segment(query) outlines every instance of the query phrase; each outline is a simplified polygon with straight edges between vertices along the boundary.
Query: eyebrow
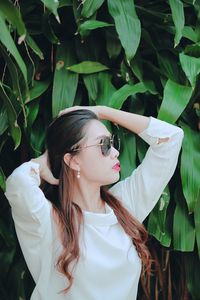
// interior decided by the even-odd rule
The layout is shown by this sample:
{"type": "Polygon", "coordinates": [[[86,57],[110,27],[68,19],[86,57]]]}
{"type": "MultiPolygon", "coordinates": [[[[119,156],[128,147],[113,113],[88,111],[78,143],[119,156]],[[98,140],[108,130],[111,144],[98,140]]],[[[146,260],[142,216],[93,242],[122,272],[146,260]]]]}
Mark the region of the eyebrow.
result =
{"type": "Polygon", "coordinates": [[[104,137],[112,137],[112,134],[107,134],[109,135],[103,134],[105,135],[98,136],[96,139],[96,140],[104,137]]]}

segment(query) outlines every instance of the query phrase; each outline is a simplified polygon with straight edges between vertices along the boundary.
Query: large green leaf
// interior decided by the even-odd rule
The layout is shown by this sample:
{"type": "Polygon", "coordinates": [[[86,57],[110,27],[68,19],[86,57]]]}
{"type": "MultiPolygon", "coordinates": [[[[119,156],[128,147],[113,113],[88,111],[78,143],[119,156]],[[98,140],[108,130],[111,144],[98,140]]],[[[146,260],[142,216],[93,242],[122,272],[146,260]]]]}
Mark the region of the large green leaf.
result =
{"type": "Polygon", "coordinates": [[[34,101],[30,102],[27,106],[27,131],[30,136],[32,129],[32,127],[35,121],[39,111],[39,101],[34,101]]]}
{"type": "Polygon", "coordinates": [[[36,43],[33,38],[29,35],[26,36],[26,41],[29,46],[34,52],[34,54],[35,52],[37,56],[38,55],[40,59],[44,59],[44,56],[41,50],[36,43]]]}
{"type": "Polygon", "coordinates": [[[182,53],[179,55],[181,66],[187,77],[193,88],[195,86],[196,82],[197,75],[200,73],[200,62],[199,58],[189,56],[182,53]]]}
{"type": "Polygon", "coordinates": [[[109,102],[113,94],[116,90],[112,83],[112,76],[107,72],[100,72],[98,75],[98,95],[96,100],[96,104],[99,105],[108,105],[109,102]]]}
{"type": "Polygon", "coordinates": [[[12,89],[14,93],[21,103],[23,103],[22,93],[20,89],[19,76],[17,69],[17,68],[11,58],[9,54],[1,44],[0,47],[0,51],[4,59],[7,64],[8,70],[9,70],[12,82],[12,89]]]}
{"type": "Polygon", "coordinates": [[[3,171],[1,167],[0,168],[0,187],[4,192],[5,190],[5,176],[3,171]]]}
{"type": "Polygon", "coordinates": [[[134,56],[136,52],[139,45],[141,34],[141,25],[136,13],[134,4],[133,0],[108,0],[108,6],[109,12],[114,19],[117,32],[122,45],[125,51],[127,59],[130,61],[134,56]]]}
{"type": "Polygon", "coordinates": [[[8,120],[6,107],[4,104],[0,109],[0,121],[1,119],[0,126],[0,135],[2,135],[8,127],[8,120]]]}
{"type": "Polygon", "coordinates": [[[20,11],[11,1],[7,0],[1,0],[0,3],[0,14],[9,21],[11,22],[14,27],[16,27],[18,33],[20,37],[18,41],[18,43],[21,43],[24,39],[26,35],[26,30],[25,25],[22,19],[20,11]]]}
{"type": "Polygon", "coordinates": [[[109,106],[114,107],[112,108],[120,109],[122,106],[125,100],[131,95],[133,95],[137,93],[143,93],[147,91],[147,89],[143,83],[138,83],[134,85],[125,85],[115,92],[112,96],[108,101],[109,106]]]}
{"type": "Polygon", "coordinates": [[[39,1],[43,2],[46,7],[54,14],[58,21],[59,21],[58,13],[57,10],[59,5],[59,1],[57,0],[41,0],[39,1]]]}
{"type": "Polygon", "coordinates": [[[0,14],[0,29],[1,27],[0,34],[0,41],[4,44],[7,49],[13,56],[22,72],[23,75],[26,81],[27,81],[27,71],[26,66],[15,44],[5,23],[5,21],[0,14]]]}
{"type": "Polygon", "coordinates": [[[182,37],[182,32],[184,27],[185,19],[184,13],[184,9],[182,1],[178,0],[169,0],[170,8],[171,8],[173,21],[175,25],[176,31],[176,33],[174,41],[174,46],[176,47],[179,43],[182,37]]]}
{"type": "Polygon", "coordinates": [[[182,146],[181,169],[181,176],[183,191],[190,212],[194,212],[200,197],[200,186],[199,182],[200,174],[200,139],[199,132],[193,130],[188,126],[182,122],[180,124],[184,132],[184,138],[182,146]]]}
{"type": "Polygon", "coordinates": [[[135,136],[132,134],[131,134],[124,130],[120,130],[120,138],[121,142],[120,157],[120,162],[122,166],[120,174],[120,178],[121,180],[131,175],[132,171],[136,168],[136,145],[135,136]]]}
{"type": "Polygon", "coordinates": [[[108,28],[110,29],[106,31],[106,48],[110,59],[114,59],[120,54],[122,47],[119,39],[116,34],[116,33],[113,28],[108,28]]]}
{"type": "Polygon", "coordinates": [[[76,73],[83,74],[89,74],[96,73],[101,71],[108,70],[108,67],[98,62],[92,61],[85,61],[78,64],[66,67],[68,68],[66,69],[76,73]]]}
{"type": "Polygon", "coordinates": [[[197,32],[195,32],[193,28],[190,26],[184,26],[183,31],[182,29],[182,33],[183,37],[185,37],[190,40],[194,42],[194,43],[198,42],[198,37],[197,32]]]}
{"type": "Polygon", "coordinates": [[[15,144],[15,149],[20,145],[21,137],[21,131],[19,125],[18,127],[17,119],[17,115],[15,110],[10,99],[9,98],[3,86],[2,82],[0,82],[0,97],[4,102],[5,105],[7,109],[7,113],[9,124],[11,135],[15,144]]]}
{"type": "Polygon", "coordinates": [[[196,234],[196,238],[198,249],[198,254],[200,258],[200,195],[197,200],[196,206],[194,210],[194,214],[195,226],[196,234]]]}
{"type": "Polygon", "coordinates": [[[171,233],[170,233],[168,221],[167,216],[167,211],[170,200],[170,194],[168,186],[167,186],[163,192],[159,200],[153,210],[149,216],[148,221],[148,229],[149,233],[155,237],[163,246],[168,247],[170,246],[171,242],[171,233]]]}
{"type": "Polygon", "coordinates": [[[195,230],[194,225],[193,218],[191,214],[189,214],[186,203],[181,190],[180,191],[180,187],[177,187],[175,194],[176,206],[175,213],[174,211],[173,230],[173,248],[176,250],[188,252],[188,251],[192,251],[194,250],[195,238],[195,230]]]}
{"type": "Polygon", "coordinates": [[[60,44],[60,40],[59,39],[55,33],[54,27],[52,25],[50,17],[51,14],[50,11],[45,11],[44,16],[43,14],[42,25],[42,29],[46,38],[53,44],[58,44],[58,45],[60,44]]]}
{"type": "Polygon", "coordinates": [[[179,61],[175,60],[175,56],[168,52],[160,52],[162,53],[157,53],[158,60],[160,68],[160,71],[165,75],[167,79],[170,79],[175,82],[179,83],[180,81],[180,69],[176,67],[178,62],[179,61]]]}
{"type": "Polygon", "coordinates": [[[68,71],[67,67],[75,63],[77,58],[75,58],[73,46],[69,43],[70,44],[62,44],[58,46],[56,56],[56,67],[54,77],[53,85],[52,106],[52,111],[54,117],[58,115],[59,111],[65,108],[72,106],[74,101],[78,83],[78,74],[68,71]]]}
{"type": "MultiPolygon", "coordinates": [[[[25,101],[27,101],[29,99],[28,90],[27,91],[28,88],[26,84],[25,85],[25,90],[24,88],[21,92],[21,86],[19,80],[19,74],[16,66],[11,58],[11,57],[2,45],[0,45],[0,51],[4,59],[7,64],[8,69],[11,77],[12,83],[12,92],[15,94],[16,98],[20,103],[21,108],[23,113],[25,128],[27,124],[26,112],[25,105],[25,101]]],[[[18,114],[20,112],[19,110],[18,114]]]]}
{"type": "Polygon", "coordinates": [[[33,87],[30,90],[30,97],[29,101],[26,102],[26,103],[37,98],[43,94],[48,88],[50,84],[50,81],[48,80],[44,81],[34,81],[33,87]]]}
{"type": "Polygon", "coordinates": [[[78,30],[81,35],[81,36],[85,36],[86,35],[92,30],[94,30],[100,28],[113,26],[113,24],[108,24],[110,23],[94,20],[88,20],[86,21],[79,26],[78,30]]]}
{"type": "Polygon", "coordinates": [[[81,13],[81,14],[84,18],[88,18],[92,16],[98,9],[103,4],[104,0],[87,0],[83,2],[81,3],[83,3],[83,7],[81,13]]]}
{"type": "Polygon", "coordinates": [[[83,77],[84,83],[87,89],[89,98],[90,100],[95,101],[97,99],[98,91],[98,74],[87,74],[83,75],[83,77]]]}
{"type": "Polygon", "coordinates": [[[196,300],[200,300],[199,286],[200,272],[200,261],[198,256],[197,255],[196,251],[192,253],[188,253],[184,255],[185,272],[186,276],[186,281],[187,287],[189,291],[192,296],[192,299],[196,300]]]}
{"type": "Polygon", "coordinates": [[[164,90],[164,95],[162,103],[158,114],[158,118],[171,123],[175,123],[176,121],[180,116],[186,107],[189,102],[192,95],[193,90],[192,87],[189,87],[178,84],[173,81],[169,79],[166,84],[164,90]]]}

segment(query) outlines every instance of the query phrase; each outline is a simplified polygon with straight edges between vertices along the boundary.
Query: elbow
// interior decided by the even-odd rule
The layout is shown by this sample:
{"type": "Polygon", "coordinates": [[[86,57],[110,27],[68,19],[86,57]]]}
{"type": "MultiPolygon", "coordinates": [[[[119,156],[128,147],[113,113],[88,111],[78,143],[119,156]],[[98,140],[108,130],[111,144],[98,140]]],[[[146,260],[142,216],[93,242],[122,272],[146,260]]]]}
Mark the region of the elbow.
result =
{"type": "Polygon", "coordinates": [[[184,132],[182,128],[178,127],[178,131],[176,135],[176,136],[178,140],[178,142],[179,140],[181,145],[184,138],[184,132]]]}

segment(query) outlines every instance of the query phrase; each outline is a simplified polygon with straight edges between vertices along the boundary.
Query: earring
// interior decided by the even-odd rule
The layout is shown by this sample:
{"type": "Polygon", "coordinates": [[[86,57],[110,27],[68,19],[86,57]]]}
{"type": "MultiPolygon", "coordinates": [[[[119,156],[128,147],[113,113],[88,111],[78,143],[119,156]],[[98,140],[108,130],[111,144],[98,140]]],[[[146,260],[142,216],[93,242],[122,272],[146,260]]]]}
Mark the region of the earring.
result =
{"type": "Polygon", "coordinates": [[[80,179],[80,170],[78,170],[77,173],[77,178],[80,179]]]}

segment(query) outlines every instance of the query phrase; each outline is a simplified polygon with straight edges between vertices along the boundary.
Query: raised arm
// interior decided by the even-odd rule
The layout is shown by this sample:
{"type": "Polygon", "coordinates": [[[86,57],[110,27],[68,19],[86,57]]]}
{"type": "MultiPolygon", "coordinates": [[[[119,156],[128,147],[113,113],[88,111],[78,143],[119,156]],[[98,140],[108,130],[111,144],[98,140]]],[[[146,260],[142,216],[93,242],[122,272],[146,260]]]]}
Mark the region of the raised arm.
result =
{"type": "Polygon", "coordinates": [[[160,197],[165,187],[174,173],[177,164],[179,152],[181,148],[181,145],[184,134],[182,129],[178,127],[152,117],[144,117],[139,115],[118,111],[113,109],[105,108],[103,117],[124,127],[132,131],[137,134],[150,145],[142,162],[133,172],[129,177],[113,186],[110,191],[122,201],[131,211],[136,218],[141,222],[143,221],[153,208],[160,197]]]}
{"type": "MultiPolygon", "coordinates": [[[[42,191],[39,187],[41,172],[43,177],[45,177],[44,172],[47,177],[49,172],[47,167],[45,167],[45,155],[43,153],[43,156],[28,162],[24,163],[14,170],[12,174],[7,178],[6,185],[6,190],[5,194],[11,206],[12,214],[14,221],[17,235],[25,258],[34,279],[38,278],[40,270],[40,261],[39,257],[40,253],[41,241],[45,234],[45,239],[51,230],[51,204],[45,197],[42,191]]],[[[52,179],[51,174],[50,177],[50,182],[52,179]]]]}

